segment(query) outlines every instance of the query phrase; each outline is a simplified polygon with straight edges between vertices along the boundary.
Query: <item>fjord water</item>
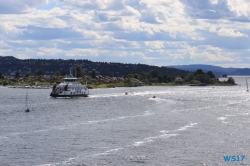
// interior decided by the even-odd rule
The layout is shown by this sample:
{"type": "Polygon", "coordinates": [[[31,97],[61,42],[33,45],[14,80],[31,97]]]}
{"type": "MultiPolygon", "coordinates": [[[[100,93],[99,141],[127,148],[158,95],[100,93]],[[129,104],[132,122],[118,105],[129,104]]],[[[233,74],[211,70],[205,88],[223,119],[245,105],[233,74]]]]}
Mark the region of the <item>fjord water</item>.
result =
{"type": "Polygon", "coordinates": [[[236,164],[245,165],[250,164],[250,124],[249,107],[250,93],[246,92],[245,77],[237,77],[236,82],[242,86],[216,86],[194,87],[186,86],[156,87],[152,86],[146,87],[101,89],[90,90],[90,98],[60,98],[55,99],[49,97],[50,89],[28,89],[28,106],[32,111],[28,113],[24,113],[26,89],[17,89],[0,87],[0,165],[22,166],[70,165],[157,165],[221,165],[236,164]],[[225,162],[222,157],[226,155],[245,155],[244,161],[237,161],[233,163],[225,162]],[[126,90],[129,94],[125,95],[126,90]]]}

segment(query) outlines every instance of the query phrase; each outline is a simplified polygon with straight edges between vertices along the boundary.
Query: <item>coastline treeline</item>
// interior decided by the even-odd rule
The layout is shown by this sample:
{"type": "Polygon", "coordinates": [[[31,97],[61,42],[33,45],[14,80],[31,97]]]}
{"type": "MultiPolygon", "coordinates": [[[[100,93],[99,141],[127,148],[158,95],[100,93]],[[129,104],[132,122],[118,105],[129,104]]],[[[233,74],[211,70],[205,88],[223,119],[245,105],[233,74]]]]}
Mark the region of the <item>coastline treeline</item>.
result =
{"type": "MultiPolygon", "coordinates": [[[[145,72],[139,73],[135,72],[127,74],[122,77],[115,77],[112,75],[108,76],[104,76],[98,75],[93,70],[91,75],[86,75],[80,64],[73,69],[72,76],[77,77],[80,82],[84,84],[87,82],[91,87],[96,88],[114,87],[133,86],[156,85],[186,85],[190,84],[195,85],[227,85],[235,85],[235,80],[231,77],[226,81],[221,81],[214,75],[212,71],[205,73],[200,69],[194,72],[191,72],[185,75],[175,77],[173,76],[168,76],[164,74],[157,70],[153,70],[149,72],[145,72]]],[[[0,85],[7,86],[51,86],[63,82],[63,78],[65,77],[66,73],[62,73],[59,71],[55,71],[53,75],[48,76],[44,75],[44,70],[40,68],[37,72],[36,76],[34,76],[30,73],[27,73],[23,78],[18,71],[16,72],[14,77],[4,76],[0,71],[0,85]]]]}

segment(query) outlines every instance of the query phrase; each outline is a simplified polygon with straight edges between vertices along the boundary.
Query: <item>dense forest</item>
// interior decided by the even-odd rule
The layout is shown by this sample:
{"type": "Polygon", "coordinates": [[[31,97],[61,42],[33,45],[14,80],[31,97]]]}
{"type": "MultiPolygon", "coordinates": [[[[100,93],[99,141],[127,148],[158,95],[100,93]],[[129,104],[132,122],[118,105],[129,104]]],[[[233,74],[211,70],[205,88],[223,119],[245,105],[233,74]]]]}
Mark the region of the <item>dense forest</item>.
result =
{"type": "Polygon", "coordinates": [[[85,59],[81,60],[77,60],[71,59],[67,60],[59,59],[27,59],[23,60],[10,56],[0,56],[0,71],[3,75],[10,76],[10,75],[14,76],[16,72],[19,72],[21,76],[25,76],[28,72],[32,75],[38,75],[38,70],[43,70],[45,75],[52,75],[58,71],[62,74],[70,74],[70,68],[80,65],[84,71],[84,75],[90,75],[94,72],[98,75],[109,76],[122,77],[128,74],[133,73],[140,73],[149,72],[154,70],[158,71],[164,75],[167,75],[168,77],[183,76],[187,75],[189,72],[187,71],[173,68],[161,67],[143,64],[132,64],[101,62],[94,62],[85,59]]]}
{"type": "Polygon", "coordinates": [[[192,86],[202,85],[203,86],[208,84],[215,85],[235,85],[234,79],[230,77],[227,81],[222,82],[216,77],[212,71],[204,72],[200,69],[194,72],[189,72],[173,68],[160,67],[141,64],[128,64],[116,63],[98,62],[94,62],[87,60],[72,60],[52,59],[48,60],[44,59],[32,59],[22,60],[11,57],[0,57],[0,85],[32,85],[52,85],[62,81],[65,75],[70,73],[78,78],[82,83],[87,82],[95,86],[99,86],[100,84],[102,88],[104,83],[106,87],[129,86],[137,86],[157,84],[163,84],[167,83],[167,85],[188,84],[192,86]]]}

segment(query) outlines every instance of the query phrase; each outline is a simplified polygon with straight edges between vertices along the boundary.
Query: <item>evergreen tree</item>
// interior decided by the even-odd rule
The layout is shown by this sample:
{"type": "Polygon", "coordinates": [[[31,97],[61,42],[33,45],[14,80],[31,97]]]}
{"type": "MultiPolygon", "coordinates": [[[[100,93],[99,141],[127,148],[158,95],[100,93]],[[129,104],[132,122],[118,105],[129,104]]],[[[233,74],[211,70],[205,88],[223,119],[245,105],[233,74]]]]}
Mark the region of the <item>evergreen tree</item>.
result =
{"type": "Polygon", "coordinates": [[[76,66],[75,70],[76,74],[77,79],[79,77],[83,77],[84,73],[83,69],[82,69],[81,65],[77,65],[79,66],[76,66]]]}
{"type": "Polygon", "coordinates": [[[0,72],[0,79],[4,79],[4,75],[0,72]]]}
{"type": "Polygon", "coordinates": [[[159,75],[158,78],[158,82],[161,83],[164,81],[163,76],[159,75]]]}
{"type": "Polygon", "coordinates": [[[39,69],[37,73],[39,77],[40,76],[45,74],[45,73],[43,69],[39,69]]]}
{"type": "Polygon", "coordinates": [[[31,76],[30,72],[26,73],[25,77],[27,77],[31,76]]]}
{"type": "Polygon", "coordinates": [[[206,74],[201,70],[203,69],[199,69],[195,72],[195,76],[198,75],[206,74]]]}
{"type": "Polygon", "coordinates": [[[213,72],[212,71],[208,71],[207,74],[208,76],[209,74],[210,78],[215,78],[215,76],[213,72]]]}
{"type": "Polygon", "coordinates": [[[56,76],[61,76],[61,75],[60,71],[57,71],[53,74],[56,76]]]}
{"type": "Polygon", "coordinates": [[[20,73],[18,72],[15,73],[15,78],[18,79],[20,78],[20,73]]]}
{"type": "Polygon", "coordinates": [[[188,81],[192,81],[194,78],[194,73],[190,73],[185,77],[185,81],[190,82],[188,81]]]}
{"type": "Polygon", "coordinates": [[[154,70],[150,71],[149,75],[150,73],[151,78],[158,78],[158,75],[160,75],[160,72],[156,70],[154,70]]]}
{"type": "Polygon", "coordinates": [[[96,72],[93,70],[91,74],[92,76],[92,78],[96,78],[96,72]]]}
{"type": "Polygon", "coordinates": [[[167,75],[165,73],[163,76],[163,82],[167,83],[169,81],[167,79],[167,75]]]}
{"type": "Polygon", "coordinates": [[[229,77],[227,81],[229,83],[233,85],[235,84],[235,80],[231,77],[229,77]]]}

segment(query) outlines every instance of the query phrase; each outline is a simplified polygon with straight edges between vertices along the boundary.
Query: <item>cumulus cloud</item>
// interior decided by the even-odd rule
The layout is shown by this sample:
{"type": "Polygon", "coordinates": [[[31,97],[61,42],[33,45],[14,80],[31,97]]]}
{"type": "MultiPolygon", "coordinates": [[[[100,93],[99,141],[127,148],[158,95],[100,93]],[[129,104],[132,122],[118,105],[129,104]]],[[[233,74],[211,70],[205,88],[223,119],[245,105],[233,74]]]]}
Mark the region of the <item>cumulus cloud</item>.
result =
{"type": "Polygon", "coordinates": [[[232,63],[233,60],[238,62],[249,61],[244,55],[249,54],[250,44],[250,36],[249,11],[250,1],[244,0],[157,0],[56,0],[36,0],[30,1],[26,0],[20,1],[14,0],[4,1],[0,0],[0,41],[0,54],[5,55],[12,55],[22,58],[28,57],[61,58],[84,58],[96,61],[112,61],[128,63],[145,63],[157,65],[163,65],[199,63],[203,62],[223,64],[228,63],[232,63]]]}
{"type": "Polygon", "coordinates": [[[250,15],[250,2],[247,0],[206,0],[202,1],[194,0],[179,0],[185,5],[185,9],[188,15],[192,17],[200,18],[215,19],[220,19],[225,18],[240,21],[250,21],[249,17],[250,15]]]}
{"type": "Polygon", "coordinates": [[[9,36],[10,37],[22,34],[25,33],[23,32],[28,30],[25,28],[18,28],[10,24],[4,23],[5,24],[0,24],[0,34],[5,34],[9,36]]]}
{"type": "Polygon", "coordinates": [[[17,0],[7,0],[9,1],[4,0],[0,0],[0,14],[10,14],[17,13],[28,12],[29,9],[38,6],[48,4],[48,0],[21,0],[23,1],[17,0]]]}
{"type": "Polygon", "coordinates": [[[238,32],[232,29],[221,28],[221,29],[217,31],[217,33],[219,36],[223,36],[236,37],[248,37],[248,35],[238,32]]]}
{"type": "Polygon", "coordinates": [[[250,1],[246,0],[228,0],[227,3],[228,7],[231,12],[235,13],[237,17],[240,17],[250,20],[249,18],[250,16],[250,1]]]}
{"type": "Polygon", "coordinates": [[[80,0],[57,0],[61,3],[65,3],[64,4],[69,6],[70,7],[75,7],[84,9],[93,10],[93,9],[100,10],[110,10],[108,9],[116,10],[123,9],[125,5],[124,2],[124,0],[118,0],[120,1],[114,0],[80,0]]]}

